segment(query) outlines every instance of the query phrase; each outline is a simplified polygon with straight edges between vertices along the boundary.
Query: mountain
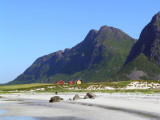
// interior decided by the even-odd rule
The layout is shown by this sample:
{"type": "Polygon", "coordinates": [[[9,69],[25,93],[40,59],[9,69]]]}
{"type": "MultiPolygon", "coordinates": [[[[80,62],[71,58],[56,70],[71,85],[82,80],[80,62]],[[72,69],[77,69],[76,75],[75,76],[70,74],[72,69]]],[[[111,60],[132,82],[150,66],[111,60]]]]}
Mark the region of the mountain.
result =
{"type": "Polygon", "coordinates": [[[124,66],[117,74],[114,78],[115,79],[124,80],[143,79],[150,80],[148,79],[155,80],[159,80],[160,78],[160,12],[159,12],[155,15],[154,15],[151,21],[148,25],[145,26],[140,35],[139,39],[133,46],[128,56],[124,66]]]}
{"type": "Polygon", "coordinates": [[[22,74],[20,75],[14,80],[8,83],[9,84],[13,84],[36,83],[54,83],[59,80],[69,81],[70,80],[80,79],[84,82],[98,82],[105,81],[113,75],[118,71],[119,71],[121,67],[124,63],[129,53],[129,52],[136,40],[132,38],[128,35],[119,29],[107,26],[102,26],[99,31],[95,30],[90,30],[88,34],[84,40],[80,43],[70,49],[66,49],[63,51],[61,50],[39,58],[22,74]]]}

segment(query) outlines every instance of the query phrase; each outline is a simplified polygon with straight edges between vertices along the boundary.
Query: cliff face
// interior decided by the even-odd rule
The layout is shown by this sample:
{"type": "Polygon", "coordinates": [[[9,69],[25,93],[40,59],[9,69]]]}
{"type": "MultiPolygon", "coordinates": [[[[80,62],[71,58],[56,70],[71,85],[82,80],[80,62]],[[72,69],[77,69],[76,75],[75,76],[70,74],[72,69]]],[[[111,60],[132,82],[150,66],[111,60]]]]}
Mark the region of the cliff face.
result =
{"type": "Polygon", "coordinates": [[[58,51],[42,57],[38,58],[24,73],[19,76],[13,81],[12,81],[8,84],[36,83],[34,82],[55,82],[60,79],[66,81],[71,80],[80,79],[85,82],[98,82],[105,81],[119,70],[124,63],[126,59],[131,48],[135,42],[135,39],[132,38],[125,33],[118,29],[111,27],[106,26],[102,26],[99,31],[94,30],[90,30],[88,34],[84,40],[80,43],[70,49],[66,49],[63,51],[58,51]]]}
{"type": "Polygon", "coordinates": [[[155,15],[154,15],[151,21],[148,25],[145,26],[140,35],[140,37],[139,39],[133,46],[122,69],[115,75],[113,79],[124,80],[146,80],[160,80],[160,12],[159,12],[155,15]]]}
{"type": "Polygon", "coordinates": [[[142,53],[151,61],[157,65],[160,66],[160,12],[159,12],[155,15],[154,15],[151,21],[142,31],[140,35],[140,37],[136,44],[133,46],[128,57],[127,58],[126,62],[124,63],[126,64],[133,60],[134,59],[139,55],[142,53]]]}

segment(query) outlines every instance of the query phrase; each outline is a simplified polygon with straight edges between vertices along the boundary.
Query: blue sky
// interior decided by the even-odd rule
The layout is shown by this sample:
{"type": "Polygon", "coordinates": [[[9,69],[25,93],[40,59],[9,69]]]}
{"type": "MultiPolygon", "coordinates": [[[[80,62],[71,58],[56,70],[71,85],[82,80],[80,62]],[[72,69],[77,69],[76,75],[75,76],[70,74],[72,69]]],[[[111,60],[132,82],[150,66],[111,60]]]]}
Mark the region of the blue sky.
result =
{"type": "Polygon", "coordinates": [[[98,30],[101,26],[106,25],[115,27],[121,29],[132,37],[137,39],[139,37],[140,33],[143,28],[151,19],[153,15],[160,11],[160,0],[0,0],[0,83],[5,83],[14,79],[19,75],[25,71],[38,57],[54,52],[58,50],[63,50],[66,48],[70,48],[82,41],[88,33],[90,29],[96,29],[98,30]]]}

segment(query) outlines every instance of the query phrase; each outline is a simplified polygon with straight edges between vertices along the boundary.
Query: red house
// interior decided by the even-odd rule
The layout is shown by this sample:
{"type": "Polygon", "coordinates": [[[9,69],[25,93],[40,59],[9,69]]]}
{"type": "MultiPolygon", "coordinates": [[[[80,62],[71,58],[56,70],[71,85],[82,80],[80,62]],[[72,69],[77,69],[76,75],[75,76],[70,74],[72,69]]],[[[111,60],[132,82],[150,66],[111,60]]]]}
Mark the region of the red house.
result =
{"type": "Polygon", "coordinates": [[[74,82],[73,81],[69,81],[68,84],[74,84],[74,82]]]}
{"type": "Polygon", "coordinates": [[[61,81],[57,81],[56,84],[64,84],[64,81],[60,80],[61,81]]]}

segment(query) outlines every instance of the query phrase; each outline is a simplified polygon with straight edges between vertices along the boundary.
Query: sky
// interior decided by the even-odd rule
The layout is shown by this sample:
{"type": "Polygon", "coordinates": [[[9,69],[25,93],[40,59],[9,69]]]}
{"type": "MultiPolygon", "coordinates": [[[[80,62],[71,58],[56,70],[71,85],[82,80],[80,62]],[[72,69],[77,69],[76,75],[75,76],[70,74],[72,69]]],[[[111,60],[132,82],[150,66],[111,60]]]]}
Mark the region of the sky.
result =
{"type": "Polygon", "coordinates": [[[0,83],[5,83],[14,80],[17,76],[21,74],[39,57],[49,54],[58,50],[63,50],[66,48],[70,48],[74,46],[83,40],[89,31],[90,29],[94,29],[99,30],[101,26],[106,25],[115,27],[120,29],[132,37],[138,39],[142,29],[149,23],[154,14],[158,13],[160,10],[160,0],[0,0],[0,83]]]}

